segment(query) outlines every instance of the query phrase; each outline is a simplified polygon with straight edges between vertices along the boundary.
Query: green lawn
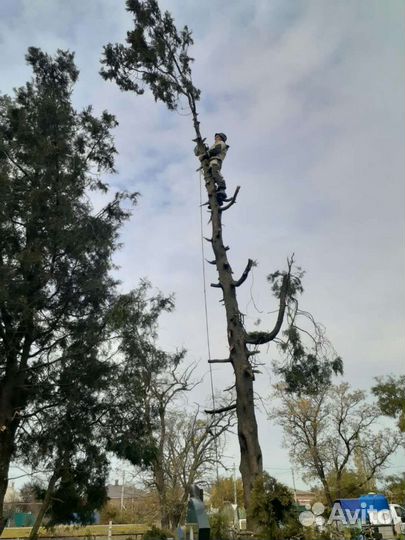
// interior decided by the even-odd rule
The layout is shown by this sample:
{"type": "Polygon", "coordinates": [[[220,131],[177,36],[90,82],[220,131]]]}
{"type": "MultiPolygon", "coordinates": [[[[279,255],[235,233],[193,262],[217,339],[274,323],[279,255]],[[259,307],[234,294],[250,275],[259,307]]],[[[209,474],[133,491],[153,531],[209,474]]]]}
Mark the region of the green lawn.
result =
{"type": "MultiPolygon", "coordinates": [[[[90,525],[92,526],[76,527],[66,527],[60,526],[53,529],[49,529],[41,528],[39,534],[40,537],[54,538],[71,537],[108,536],[108,525],[90,525]]],[[[141,534],[146,532],[149,528],[147,525],[131,524],[120,524],[116,525],[112,525],[112,535],[129,535],[136,533],[141,534]]],[[[11,528],[6,528],[1,536],[2,539],[28,538],[31,528],[32,527],[13,527],[11,528]]]]}

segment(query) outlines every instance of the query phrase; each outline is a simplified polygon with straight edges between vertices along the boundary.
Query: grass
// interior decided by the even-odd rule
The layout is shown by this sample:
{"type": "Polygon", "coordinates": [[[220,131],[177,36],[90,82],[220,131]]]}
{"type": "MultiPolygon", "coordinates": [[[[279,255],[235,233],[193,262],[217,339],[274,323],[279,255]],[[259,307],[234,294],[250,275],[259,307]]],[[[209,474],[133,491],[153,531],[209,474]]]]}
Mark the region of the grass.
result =
{"type": "MultiPolygon", "coordinates": [[[[50,538],[77,537],[108,536],[108,524],[102,525],[76,526],[60,526],[50,529],[40,528],[39,537],[50,538]]],[[[136,533],[141,534],[146,532],[150,528],[146,525],[134,524],[119,524],[117,525],[112,525],[112,535],[127,535],[129,536],[136,533]]],[[[31,527],[13,527],[4,529],[1,539],[7,539],[28,538],[30,533],[31,527]]]]}

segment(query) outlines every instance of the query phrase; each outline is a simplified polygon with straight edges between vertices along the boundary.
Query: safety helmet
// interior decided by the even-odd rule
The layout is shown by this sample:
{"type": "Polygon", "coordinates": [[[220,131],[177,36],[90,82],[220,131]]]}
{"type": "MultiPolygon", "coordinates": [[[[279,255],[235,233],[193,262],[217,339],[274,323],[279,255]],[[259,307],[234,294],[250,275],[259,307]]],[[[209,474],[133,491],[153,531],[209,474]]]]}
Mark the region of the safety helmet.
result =
{"type": "Polygon", "coordinates": [[[218,136],[222,139],[223,142],[226,142],[227,138],[227,136],[223,133],[215,133],[215,137],[218,136]]]}

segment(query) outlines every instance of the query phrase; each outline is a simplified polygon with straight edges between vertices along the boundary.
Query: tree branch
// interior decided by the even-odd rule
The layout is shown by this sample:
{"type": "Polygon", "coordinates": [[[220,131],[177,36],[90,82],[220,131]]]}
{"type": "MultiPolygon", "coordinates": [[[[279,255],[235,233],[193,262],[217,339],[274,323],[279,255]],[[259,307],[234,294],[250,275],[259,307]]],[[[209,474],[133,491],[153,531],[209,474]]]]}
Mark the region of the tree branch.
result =
{"type": "Polygon", "coordinates": [[[283,276],[283,280],[280,293],[280,298],[278,315],[277,320],[273,329],[271,332],[251,332],[247,334],[246,339],[247,344],[259,345],[267,343],[275,339],[279,332],[283,323],[287,300],[288,292],[290,281],[290,268],[288,273],[283,276]]]}
{"type": "Polygon", "coordinates": [[[231,363],[231,359],[229,358],[225,359],[210,359],[209,358],[208,363],[231,363]]]}
{"type": "Polygon", "coordinates": [[[5,149],[2,150],[6,157],[26,176],[30,178],[32,178],[32,176],[21,166],[15,161],[5,149]]]}
{"type": "Polygon", "coordinates": [[[233,410],[237,409],[236,408],[236,404],[232,404],[232,405],[217,409],[209,410],[205,410],[205,413],[208,414],[217,414],[233,410]]]}
{"type": "Polygon", "coordinates": [[[238,185],[233,196],[228,204],[224,206],[219,208],[220,212],[223,212],[229,209],[232,205],[236,203],[237,196],[239,192],[240,188],[238,185]]]}
{"type": "Polygon", "coordinates": [[[248,262],[246,267],[240,278],[233,283],[235,287],[238,287],[243,284],[246,280],[252,267],[253,267],[255,263],[254,262],[252,259],[248,259],[248,262]]]}

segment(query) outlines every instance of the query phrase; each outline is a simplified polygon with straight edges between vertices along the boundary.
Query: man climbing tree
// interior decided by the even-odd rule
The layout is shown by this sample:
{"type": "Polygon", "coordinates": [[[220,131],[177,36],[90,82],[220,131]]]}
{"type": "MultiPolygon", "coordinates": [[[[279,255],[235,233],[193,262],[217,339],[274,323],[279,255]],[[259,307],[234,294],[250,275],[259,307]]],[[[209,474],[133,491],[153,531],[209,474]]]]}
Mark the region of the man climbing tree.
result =
{"type": "MultiPolygon", "coordinates": [[[[236,402],[225,408],[209,411],[213,414],[236,409],[238,425],[238,436],[241,455],[240,470],[243,482],[245,506],[249,504],[250,494],[256,479],[263,473],[262,453],[259,442],[255,410],[253,383],[255,374],[254,356],[258,350],[250,350],[248,346],[256,346],[273,341],[281,330],[285,315],[296,307],[296,295],[302,291],[301,274],[294,274],[293,261],[289,259],[287,271],[277,272],[268,277],[279,303],[279,308],[274,327],[269,332],[250,332],[245,329],[243,317],[238,305],[236,289],[245,282],[254,263],[250,258],[245,269],[239,279],[235,279],[227,254],[229,248],[224,243],[222,233],[222,214],[236,203],[239,187],[226,205],[220,206],[224,196],[217,197],[217,187],[224,187],[219,176],[219,162],[213,170],[210,158],[214,157],[211,148],[206,159],[201,160],[202,170],[208,195],[208,202],[211,213],[212,236],[209,240],[216,258],[212,262],[218,271],[218,283],[211,285],[222,290],[227,322],[227,335],[230,355],[225,359],[208,361],[231,363],[235,376],[236,402]]],[[[200,90],[194,86],[192,79],[191,64],[193,60],[188,54],[188,50],[193,41],[191,32],[187,26],[178,31],[169,12],[161,13],[157,0],[126,0],[127,9],[134,17],[134,29],[127,33],[127,44],[105,45],[101,73],[106,80],[114,80],[122,90],[143,94],[145,86],[149,87],[155,99],[164,102],[169,110],[176,110],[180,100],[185,100],[191,114],[197,147],[196,154],[201,157],[208,154],[201,132],[196,104],[200,96],[200,90]]],[[[225,144],[223,134],[217,134],[222,141],[216,144],[225,144]]],[[[333,364],[334,369],[341,369],[341,363],[333,364]]]]}
{"type": "Polygon", "coordinates": [[[215,142],[209,149],[204,145],[205,151],[201,154],[202,146],[197,138],[196,140],[197,144],[194,150],[195,155],[199,158],[201,162],[208,159],[209,165],[209,170],[214,180],[217,191],[217,201],[220,206],[222,206],[227,197],[226,192],[226,184],[221,172],[222,163],[230,146],[226,144],[227,136],[223,133],[215,133],[215,142]]]}

